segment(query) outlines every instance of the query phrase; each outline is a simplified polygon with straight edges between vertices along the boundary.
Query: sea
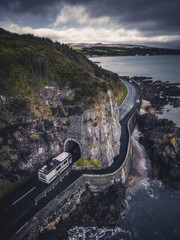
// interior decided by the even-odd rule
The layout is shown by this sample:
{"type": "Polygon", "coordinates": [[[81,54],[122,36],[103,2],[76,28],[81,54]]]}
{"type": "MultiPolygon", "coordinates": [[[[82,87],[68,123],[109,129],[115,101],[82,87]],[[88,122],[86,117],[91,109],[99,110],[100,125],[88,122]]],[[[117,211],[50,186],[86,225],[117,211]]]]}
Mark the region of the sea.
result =
{"type": "MultiPolygon", "coordinates": [[[[151,171],[151,165],[150,160],[143,146],[139,142],[140,133],[137,127],[136,127],[131,137],[131,139],[133,146],[133,172],[130,176],[127,185],[126,202],[128,206],[126,210],[120,217],[118,224],[113,227],[74,227],[68,231],[68,240],[121,240],[180,240],[180,191],[177,191],[165,185],[159,180],[153,178],[151,171]]],[[[124,76],[144,76],[151,77],[155,80],[159,80],[173,82],[175,83],[180,82],[180,56],[129,56],[127,57],[101,57],[90,59],[100,66],[124,76]]],[[[166,118],[170,117],[178,126],[180,123],[179,107],[175,109],[170,106],[170,111],[165,111],[166,118]]]]}
{"type": "MultiPolygon", "coordinates": [[[[91,61],[96,62],[100,66],[105,69],[115,72],[121,76],[131,76],[129,77],[137,76],[141,76],[152,77],[152,80],[157,81],[155,80],[160,80],[165,82],[168,81],[171,83],[180,83],[180,55],[165,55],[161,56],[157,55],[153,56],[133,56],[111,57],[102,57],[90,58],[91,61]]],[[[166,118],[173,121],[180,127],[180,108],[174,108],[169,104],[164,107],[164,113],[157,116],[160,118],[166,118]]]]}

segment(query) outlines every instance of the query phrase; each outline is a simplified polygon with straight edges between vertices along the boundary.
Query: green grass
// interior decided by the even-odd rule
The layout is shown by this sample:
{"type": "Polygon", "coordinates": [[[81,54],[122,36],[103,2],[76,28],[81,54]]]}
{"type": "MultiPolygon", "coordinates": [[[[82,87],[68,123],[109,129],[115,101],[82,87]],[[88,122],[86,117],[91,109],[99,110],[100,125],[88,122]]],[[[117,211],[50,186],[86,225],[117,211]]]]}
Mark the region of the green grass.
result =
{"type": "Polygon", "coordinates": [[[81,158],[73,164],[77,167],[100,167],[101,165],[101,164],[100,160],[96,159],[85,158],[81,158]]]}
{"type": "Polygon", "coordinates": [[[126,97],[128,92],[127,86],[125,84],[124,86],[124,92],[121,98],[117,101],[118,107],[120,106],[126,97]]]}

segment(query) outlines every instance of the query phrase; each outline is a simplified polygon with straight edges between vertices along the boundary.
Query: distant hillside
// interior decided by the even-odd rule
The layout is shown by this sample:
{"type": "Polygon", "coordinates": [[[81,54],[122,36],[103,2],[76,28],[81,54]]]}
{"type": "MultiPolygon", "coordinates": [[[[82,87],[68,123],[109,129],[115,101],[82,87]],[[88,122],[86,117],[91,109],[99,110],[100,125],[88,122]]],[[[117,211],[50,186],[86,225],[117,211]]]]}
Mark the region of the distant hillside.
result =
{"type": "Polygon", "coordinates": [[[113,47],[116,48],[114,47],[119,48],[132,48],[136,47],[143,48],[150,48],[150,47],[142,45],[138,45],[126,44],[109,44],[97,43],[93,44],[87,43],[69,43],[68,45],[73,48],[83,48],[88,47],[86,48],[97,47],[109,47],[109,48],[113,47]]]}
{"type": "Polygon", "coordinates": [[[67,100],[65,104],[81,104],[85,107],[94,103],[97,99],[106,95],[107,89],[111,88],[116,96],[121,86],[121,85],[117,75],[111,72],[103,70],[87,59],[84,55],[73,50],[66,45],[57,42],[53,43],[50,39],[35,37],[29,34],[25,35],[20,35],[8,32],[0,28],[0,95],[8,96],[12,96],[16,98],[16,105],[19,107],[29,107],[32,98],[39,98],[38,93],[44,86],[54,84],[58,86],[60,91],[66,87],[75,90],[74,96],[67,100]]]}
{"type": "Polygon", "coordinates": [[[159,48],[149,47],[141,45],[137,45],[119,44],[103,44],[99,43],[95,44],[77,43],[73,43],[75,44],[69,44],[72,48],[88,56],[133,56],[137,55],[141,56],[148,55],[180,55],[180,49],[171,49],[159,48]]]}

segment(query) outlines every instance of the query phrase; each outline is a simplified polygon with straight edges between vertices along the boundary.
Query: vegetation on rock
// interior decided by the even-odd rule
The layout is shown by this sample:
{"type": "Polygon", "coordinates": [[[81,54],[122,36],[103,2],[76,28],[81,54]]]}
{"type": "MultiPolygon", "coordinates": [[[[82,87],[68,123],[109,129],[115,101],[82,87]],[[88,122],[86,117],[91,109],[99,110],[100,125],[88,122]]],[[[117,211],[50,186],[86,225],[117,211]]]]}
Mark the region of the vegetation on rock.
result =
{"type": "Polygon", "coordinates": [[[101,165],[101,161],[97,159],[82,158],[81,158],[73,164],[77,167],[100,167],[101,165]]]}
{"type": "Polygon", "coordinates": [[[120,106],[126,97],[128,93],[128,89],[126,85],[122,86],[124,87],[124,91],[121,93],[123,93],[120,99],[118,99],[117,103],[119,108],[119,106],[120,106]]]}
{"type": "Polygon", "coordinates": [[[66,87],[76,90],[72,98],[66,100],[64,104],[75,105],[81,103],[84,108],[92,104],[100,98],[106,97],[107,88],[111,88],[116,95],[121,88],[121,86],[118,75],[100,68],[86,58],[84,55],[73,50],[66,45],[57,42],[53,43],[50,39],[35,37],[29,34],[25,35],[20,35],[11,33],[1,29],[0,30],[0,95],[7,96],[15,96],[14,107],[19,108],[25,108],[29,109],[31,103],[39,98],[39,91],[47,85],[57,85],[60,91],[66,87]]]}

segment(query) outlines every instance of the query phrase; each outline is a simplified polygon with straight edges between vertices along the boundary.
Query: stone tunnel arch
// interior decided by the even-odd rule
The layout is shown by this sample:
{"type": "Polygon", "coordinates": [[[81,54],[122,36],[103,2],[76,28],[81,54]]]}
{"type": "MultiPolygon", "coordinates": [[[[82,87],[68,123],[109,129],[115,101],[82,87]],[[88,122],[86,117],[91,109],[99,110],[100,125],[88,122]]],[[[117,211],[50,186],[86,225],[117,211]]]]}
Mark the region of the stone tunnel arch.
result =
{"type": "Polygon", "coordinates": [[[81,147],[80,143],[76,140],[71,138],[67,139],[66,139],[64,143],[64,151],[69,152],[72,154],[72,158],[73,162],[77,161],[81,156],[81,147]]]}

